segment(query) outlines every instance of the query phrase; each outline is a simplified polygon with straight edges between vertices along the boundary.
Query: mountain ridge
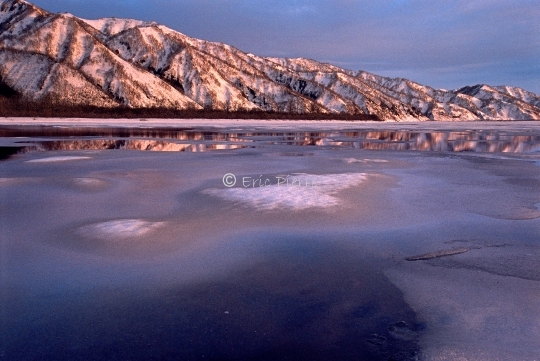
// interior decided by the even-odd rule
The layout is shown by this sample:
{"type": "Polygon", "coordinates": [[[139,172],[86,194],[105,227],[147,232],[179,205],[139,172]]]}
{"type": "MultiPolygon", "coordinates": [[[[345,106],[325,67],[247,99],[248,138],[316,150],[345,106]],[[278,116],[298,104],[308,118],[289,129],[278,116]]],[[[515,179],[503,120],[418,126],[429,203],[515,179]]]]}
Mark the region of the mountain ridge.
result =
{"type": "Polygon", "coordinates": [[[363,71],[354,71],[304,58],[262,57],[242,51],[230,45],[193,38],[157,23],[130,19],[108,18],[93,20],[82,19],[67,13],[50,13],[24,0],[0,0],[0,82],[14,90],[27,100],[38,101],[48,97],[69,105],[86,105],[110,108],[125,106],[135,108],[207,109],[222,111],[261,111],[298,113],[357,114],[375,115],[384,120],[540,120],[540,96],[520,88],[479,84],[452,90],[435,89],[403,78],[387,78],[363,71]]]}

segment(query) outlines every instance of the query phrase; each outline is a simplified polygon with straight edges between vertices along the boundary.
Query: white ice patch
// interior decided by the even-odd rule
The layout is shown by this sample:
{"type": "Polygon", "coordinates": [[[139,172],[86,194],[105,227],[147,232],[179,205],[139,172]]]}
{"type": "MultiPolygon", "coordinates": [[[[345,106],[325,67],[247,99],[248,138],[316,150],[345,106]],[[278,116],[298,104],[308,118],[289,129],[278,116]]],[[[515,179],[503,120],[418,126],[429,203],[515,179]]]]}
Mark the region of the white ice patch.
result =
{"type": "Polygon", "coordinates": [[[38,181],[41,179],[39,178],[27,178],[23,177],[19,178],[15,177],[13,178],[0,178],[0,186],[12,186],[34,181],[38,181]]]}
{"type": "Polygon", "coordinates": [[[79,186],[86,187],[96,187],[104,185],[105,183],[104,181],[99,179],[93,178],[74,178],[74,183],[79,186]]]}
{"type": "Polygon", "coordinates": [[[301,210],[311,208],[323,208],[332,207],[338,205],[342,200],[335,195],[340,191],[356,185],[365,180],[366,176],[364,173],[348,173],[344,174],[313,175],[307,174],[292,175],[289,178],[296,180],[287,184],[275,184],[264,187],[243,187],[239,179],[240,187],[225,189],[207,189],[202,192],[229,201],[243,203],[258,209],[269,210],[280,209],[301,210]]]}
{"type": "Polygon", "coordinates": [[[79,228],[79,233],[87,237],[97,238],[100,239],[114,241],[119,239],[123,240],[142,236],[163,225],[165,222],[152,222],[139,219],[123,219],[121,220],[117,220],[104,222],[85,226],[79,228]]]}
{"type": "Polygon", "coordinates": [[[55,156],[57,157],[52,157],[36,159],[26,161],[26,163],[40,163],[59,162],[77,160],[84,160],[91,159],[91,157],[81,156],[55,156]]]}
{"type": "Polygon", "coordinates": [[[351,158],[348,158],[344,159],[345,162],[350,164],[353,163],[371,163],[369,162],[376,163],[385,163],[389,162],[388,160],[380,159],[361,159],[351,158]]]}

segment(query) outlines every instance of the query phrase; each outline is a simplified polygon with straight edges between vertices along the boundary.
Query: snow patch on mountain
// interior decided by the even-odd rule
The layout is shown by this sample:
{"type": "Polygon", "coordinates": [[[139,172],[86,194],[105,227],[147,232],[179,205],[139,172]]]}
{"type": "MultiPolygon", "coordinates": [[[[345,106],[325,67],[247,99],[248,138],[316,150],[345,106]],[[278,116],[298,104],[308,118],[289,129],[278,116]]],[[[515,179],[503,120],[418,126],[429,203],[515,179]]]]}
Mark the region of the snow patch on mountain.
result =
{"type": "Polygon", "coordinates": [[[109,36],[112,36],[129,29],[143,26],[147,26],[156,24],[156,23],[130,19],[104,18],[93,20],[84,19],[80,19],[99,31],[109,36]]]}

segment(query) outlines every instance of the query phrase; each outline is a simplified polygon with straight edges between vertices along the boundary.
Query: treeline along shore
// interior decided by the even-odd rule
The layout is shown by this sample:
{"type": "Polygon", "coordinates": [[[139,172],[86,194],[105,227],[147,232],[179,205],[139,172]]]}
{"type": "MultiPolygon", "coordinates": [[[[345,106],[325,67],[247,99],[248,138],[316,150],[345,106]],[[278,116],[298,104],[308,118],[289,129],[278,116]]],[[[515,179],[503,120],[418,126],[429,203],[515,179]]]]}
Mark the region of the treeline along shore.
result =
{"type": "Polygon", "coordinates": [[[4,88],[3,94],[0,98],[0,117],[29,117],[52,118],[126,118],[130,119],[135,118],[189,119],[279,119],[302,120],[331,120],[354,121],[382,121],[377,115],[338,113],[318,113],[271,112],[252,110],[229,111],[205,109],[189,109],[151,108],[134,108],[123,106],[108,108],[91,106],[62,104],[49,99],[38,102],[24,100],[16,94],[12,94],[4,88]]]}

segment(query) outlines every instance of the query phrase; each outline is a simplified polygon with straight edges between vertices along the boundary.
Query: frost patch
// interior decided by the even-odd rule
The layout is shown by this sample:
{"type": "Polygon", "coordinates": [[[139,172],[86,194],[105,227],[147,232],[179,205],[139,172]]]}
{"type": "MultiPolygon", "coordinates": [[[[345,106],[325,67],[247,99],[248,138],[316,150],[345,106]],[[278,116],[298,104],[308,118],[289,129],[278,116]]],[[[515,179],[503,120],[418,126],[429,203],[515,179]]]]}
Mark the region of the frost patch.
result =
{"type": "Polygon", "coordinates": [[[76,186],[81,187],[85,189],[93,189],[102,187],[108,184],[104,181],[100,179],[92,178],[88,178],[82,177],[80,178],[75,178],[74,177],[73,182],[76,186]]]}
{"type": "Polygon", "coordinates": [[[225,200],[235,202],[242,203],[252,207],[264,210],[286,209],[293,210],[302,210],[310,208],[324,208],[333,207],[341,203],[341,199],[336,196],[339,191],[357,185],[366,179],[365,173],[348,173],[344,174],[318,175],[303,174],[291,176],[296,181],[285,184],[274,184],[267,186],[246,187],[240,184],[240,187],[225,189],[207,189],[202,192],[225,200]]]}
{"type": "Polygon", "coordinates": [[[166,222],[152,222],[139,219],[125,219],[110,221],[84,226],[79,228],[79,233],[84,236],[88,237],[114,241],[120,239],[124,240],[129,238],[140,237],[162,226],[166,222]]]}
{"type": "Polygon", "coordinates": [[[10,185],[16,182],[16,178],[0,178],[0,186],[3,185],[10,185]]]}
{"type": "Polygon", "coordinates": [[[36,159],[32,160],[26,161],[26,163],[40,163],[59,162],[77,160],[84,160],[91,159],[91,157],[81,156],[55,156],[57,157],[52,157],[36,159]]]}
{"type": "Polygon", "coordinates": [[[345,162],[350,164],[355,163],[386,163],[390,162],[388,160],[380,159],[359,159],[351,158],[347,158],[343,160],[345,161],[345,162]]]}

